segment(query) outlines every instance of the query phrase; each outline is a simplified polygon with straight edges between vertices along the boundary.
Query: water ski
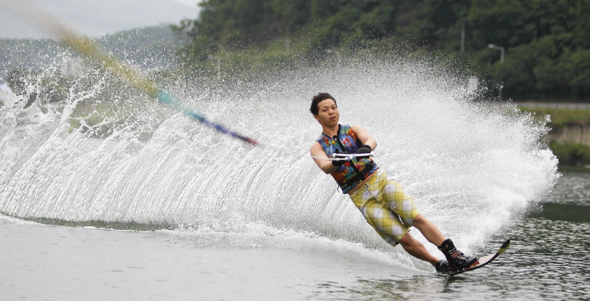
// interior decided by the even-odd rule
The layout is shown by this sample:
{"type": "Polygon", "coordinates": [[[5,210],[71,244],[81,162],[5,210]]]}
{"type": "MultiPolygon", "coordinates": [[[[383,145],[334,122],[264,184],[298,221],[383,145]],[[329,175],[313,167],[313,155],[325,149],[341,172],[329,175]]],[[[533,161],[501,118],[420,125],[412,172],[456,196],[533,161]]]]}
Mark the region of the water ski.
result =
{"type": "Polygon", "coordinates": [[[462,270],[454,271],[447,273],[449,275],[455,275],[480,268],[486,265],[494,260],[504,252],[510,245],[510,239],[507,239],[502,245],[499,250],[495,253],[484,256],[478,259],[474,264],[467,268],[462,270]]]}

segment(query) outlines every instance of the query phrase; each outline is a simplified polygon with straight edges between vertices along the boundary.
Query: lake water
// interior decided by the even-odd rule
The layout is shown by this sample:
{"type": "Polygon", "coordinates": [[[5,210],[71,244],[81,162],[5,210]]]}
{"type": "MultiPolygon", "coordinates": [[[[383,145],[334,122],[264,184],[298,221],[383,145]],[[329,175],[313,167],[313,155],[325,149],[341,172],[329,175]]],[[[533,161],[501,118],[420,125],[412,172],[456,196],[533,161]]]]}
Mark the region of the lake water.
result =
{"type": "MultiPolygon", "coordinates": [[[[0,259],[0,290],[4,299],[55,300],[141,299],[146,300],[362,300],[585,299],[588,294],[589,173],[557,170],[557,160],[542,139],[548,131],[544,119],[520,113],[514,104],[481,102],[484,91],[470,91],[467,76],[443,68],[447,62],[436,58],[406,59],[382,61],[362,60],[331,67],[308,67],[241,83],[201,85],[179,80],[166,87],[189,106],[203,111],[210,118],[261,142],[257,148],[218,133],[127,89],[123,89],[108,76],[90,68],[81,77],[71,79],[65,98],[55,103],[40,97],[30,106],[25,105],[32,95],[44,95],[43,81],[28,81],[27,93],[0,106],[0,259]],[[340,194],[330,177],[321,173],[309,157],[309,147],[320,133],[320,127],[308,111],[312,94],[326,90],[337,98],[343,124],[362,124],[378,140],[375,161],[394,176],[414,198],[420,211],[440,227],[467,254],[493,253],[504,239],[512,238],[512,247],[489,267],[451,278],[435,274],[432,267],[408,256],[400,247],[390,248],[367,224],[347,196],[340,194]]],[[[46,79],[57,76],[55,65],[39,76],[46,79]]],[[[436,247],[427,244],[428,250],[442,257],[436,247]]],[[[425,241],[418,231],[412,231],[418,240],[425,241]]]]}

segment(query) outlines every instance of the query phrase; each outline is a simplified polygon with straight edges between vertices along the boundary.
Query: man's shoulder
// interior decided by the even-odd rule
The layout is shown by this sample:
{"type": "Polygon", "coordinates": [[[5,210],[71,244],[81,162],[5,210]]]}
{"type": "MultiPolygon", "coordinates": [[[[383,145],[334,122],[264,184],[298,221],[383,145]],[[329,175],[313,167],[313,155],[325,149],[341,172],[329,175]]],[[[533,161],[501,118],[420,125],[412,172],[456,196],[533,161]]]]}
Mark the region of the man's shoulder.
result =
{"type": "Polygon", "coordinates": [[[360,125],[356,124],[349,127],[354,131],[357,130],[365,130],[363,129],[365,128],[360,125]]]}
{"type": "Polygon", "coordinates": [[[320,141],[315,141],[310,148],[310,152],[312,156],[320,155],[321,153],[325,153],[325,152],[322,146],[319,142],[320,141]]]}

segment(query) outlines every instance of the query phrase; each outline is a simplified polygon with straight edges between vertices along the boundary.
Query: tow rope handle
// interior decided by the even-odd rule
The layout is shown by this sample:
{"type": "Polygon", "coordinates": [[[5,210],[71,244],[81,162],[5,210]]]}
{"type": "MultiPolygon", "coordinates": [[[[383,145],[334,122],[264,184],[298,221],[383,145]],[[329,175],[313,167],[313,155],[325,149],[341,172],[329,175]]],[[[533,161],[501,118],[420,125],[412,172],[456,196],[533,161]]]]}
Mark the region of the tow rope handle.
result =
{"type": "Polygon", "coordinates": [[[334,152],[333,157],[322,157],[312,156],[312,158],[316,159],[334,161],[346,161],[357,158],[366,158],[374,156],[373,152],[369,153],[364,153],[360,154],[352,153],[335,153],[334,152]]]}

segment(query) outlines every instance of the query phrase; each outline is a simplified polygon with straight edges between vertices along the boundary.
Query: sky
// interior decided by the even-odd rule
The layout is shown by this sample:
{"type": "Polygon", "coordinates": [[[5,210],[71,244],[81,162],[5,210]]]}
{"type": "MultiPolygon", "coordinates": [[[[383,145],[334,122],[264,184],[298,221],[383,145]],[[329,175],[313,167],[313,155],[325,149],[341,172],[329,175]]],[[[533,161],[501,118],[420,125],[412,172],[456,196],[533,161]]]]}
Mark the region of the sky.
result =
{"type": "MultiPolygon", "coordinates": [[[[80,33],[95,38],[125,30],[165,24],[179,24],[181,19],[197,19],[199,11],[197,4],[201,0],[31,0],[56,16],[65,24],[74,28],[80,33]]],[[[0,4],[0,38],[9,38],[13,39],[24,38],[47,38],[51,37],[0,4]]]]}

